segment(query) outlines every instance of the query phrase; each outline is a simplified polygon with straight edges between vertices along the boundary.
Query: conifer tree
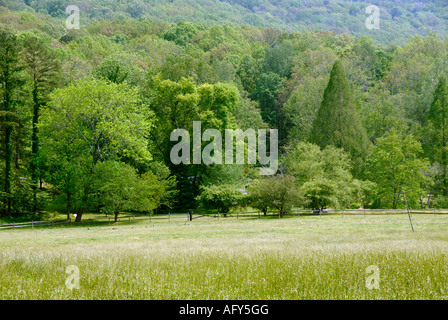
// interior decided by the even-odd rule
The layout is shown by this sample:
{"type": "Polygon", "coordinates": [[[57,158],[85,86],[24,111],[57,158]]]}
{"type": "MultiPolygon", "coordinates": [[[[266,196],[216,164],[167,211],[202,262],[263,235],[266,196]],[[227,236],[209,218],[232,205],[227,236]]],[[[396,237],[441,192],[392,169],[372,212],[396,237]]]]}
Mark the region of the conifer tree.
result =
{"type": "Polygon", "coordinates": [[[37,214],[37,186],[40,176],[38,158],[39,150],[38,127],[40,109],[46,102],[48,93],[56,86],[58,73],[60,68],[60,64],[56,53],[49,48],[45,43],[43,39],[32,33],[23,35],[23,45],[22,58],[27,71],[30,77],[32,92],[33,113],[32,128],[32,158],[30,164],[31,178],[33,182],[33,202],[34,200],[33,212],[37,214]]]}
{"type": "Polygon", "coordinates": [[[323,148],[328,145],[332,145],[338,148],[342,148],[351,155],[351,157],[355,164],[353,168],[359,168],[359,165],[366,153],[368,140],[365,130],[362,126],[352,94],[349,82],[346,76],[342,63],[338,59],[334,64],[331,73],[329,82],[325,90],[322,103],[314,122],[310,138],[310,142],[314,143],[323,148]]]}
{"type": "Polygon", "coordinates": [[[12,183],[12,167],[13,153],[12,142],[17,115],[14,111],[14,94],[22,83],[19,76],[20,71],[23,69],[20,65],[18,55],[19,50],[17,38],[10,30],[4,29],[0,29],[0,104],[1,128],[3,132],[2,153],[4,156],[5,166],[3,191],[6,198],[4,211],[7,215],[11,215],[12,201],[11,185],[12,183]]]}
{"type": "Polygon", "coordinates": [[[442,75],[439,80],[437,87],[434,93],[434,97],[427,115],[425,125],[425,131],[427,135],[424,148],[427,154],[430,158],[432,162],[437,162],[440,166],[441,171],[440,176],[441,188],[444,196],[448,195],[448,185],[447,172],[448,158],[447,160],[448,152],[448,89],[446,76],[442,75]]]}

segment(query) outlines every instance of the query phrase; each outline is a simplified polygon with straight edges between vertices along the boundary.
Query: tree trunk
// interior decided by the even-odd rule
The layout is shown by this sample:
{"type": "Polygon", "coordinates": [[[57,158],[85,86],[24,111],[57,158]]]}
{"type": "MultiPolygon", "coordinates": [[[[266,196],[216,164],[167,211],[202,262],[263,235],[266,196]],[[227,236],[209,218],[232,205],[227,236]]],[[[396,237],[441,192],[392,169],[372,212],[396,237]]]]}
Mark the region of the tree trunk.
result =
{"type": "MultiPolygon", "coordinates": [[[[8,123],[11,121],[11,117],[8,114],[4,117],[7,124],[5,130],[5,172],[4,191],[7,195],[7,200],[6,213],[9,217],[11,214],[12,201],[11,196],[11,188],[12,172],[11,167],[13,155],[12,150],[12,133],[13,127],[8,123]]],[[[9,97],[6,97],[5,102],[6,106],[4,111],[10,111],[9,104],[9,97]]]]}
{"type": "Polygon", "coordinates": [[[279,218],[282,218],[283,216],[283,208],[280,208],[279,211],[279,218]]]}
{"type": "Polygon", "coordinates": [[[71,195],[68,191],[67,193],[67,203],[66,208],[67,216],[67,220],[70,220],[70,215],[71,199],[71,195]]]}
{"type": "Polygon", "coordinates": [[[81,206],[81,208],[79,208],[75,221],[76,222],[81,222],[82,218],[82,215],[84,210],[81,206]]]}
{"type": "Polygon", "coordinates": [[[119,212],[115,212],[115,216],[114,221],[116,224],[118,222],[118,218],[119,212]]]}
{"type": "Polygon", "coordinates": [[[32,94],[33,94],[33,110],[32,133],[32,148],[31,171],[31,177],[33,185],[32,184],[33,194],[33,213],[36,214],[37,212],[37,191],[39,178],[38,175],[38,161],[37,157],[38,153],[38,131],[37,127],[39,115],[39,111],[40,107],[38,99],[38,90],[35,84],[32,94]]]}

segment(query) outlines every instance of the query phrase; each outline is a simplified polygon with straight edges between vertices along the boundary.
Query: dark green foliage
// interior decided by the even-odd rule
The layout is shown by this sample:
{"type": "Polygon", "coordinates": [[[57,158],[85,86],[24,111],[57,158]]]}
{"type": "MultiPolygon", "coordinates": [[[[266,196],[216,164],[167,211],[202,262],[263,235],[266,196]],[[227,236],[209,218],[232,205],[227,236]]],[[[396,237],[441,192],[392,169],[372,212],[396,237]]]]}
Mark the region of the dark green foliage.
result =
{"type": "Polygon", "coordinates": [[[0,113],[2,125],[1,128],[3,137],[1,155],[5,162],[3,186],[2,190],[6,199],[2,202],[6,205],[1,209],[4,214],[11,215],[12,209],[12,181],[13,173],[12,169],[13,155],[13,147],[12,143],[14,132],[14,128],[17,124],[17,117],[15,113],[15,94],[23,82],[19,74],[23,68],[19,62],[19,42],[16,35],[11,31],[0,27],[0,113]]]}
{"type": "Polygon", "coordinates": [[[256,98],[260,105],[261,114],[264,121],[275,128],[277,117],[277,113],[275,109],[275,101],[277,93],[277,90],[281,88],[281,78],[278,74],[271,72],[266,73],[262,73],[258,79],[255,94],[256,98]]]}
{"type": "Polygon", "coordinates": [[[359,164],[367,152],[367,144],[368,142],[365,131],[361,124],[356,106],[353,97],[351,88],[346,76],[342,63],[340,61],[336,61],[331,72],[330,79],[327,87],[324,92],[322,104],[314,121],[310,139],[310,141],[318,145],[323,148],[328,145],[332,145],[338,148],[342,148],[347,151],[355,162],[359,164]]]}
{"type": "Polygon", "coordinates": [[[201,30],[204,30],[204,28],[201,24],[197,23],[193,23],[181,21],[175,25],[171,28],[167,30],[163,33],[162,38],[163,38],[169,41],[172,41],[178,45],[184,46],[190,43],[191,39],[194,35],[201,30]]]}
{"type": "Polygon", "coordinates": [[[438,177],[438,187],[444,196],[448,196],[448,178],[447,174],[448,156],[448,87],[446,78],[443,74],[439,79],[438,84],[434,93],[434,97],[427,115],[425,126],[426,127],[425,134],[426,139],[425,140],[424,149],[431,161],[439,164],[441,171],[438,177]]]}
{"type": "MultiPolygon", "coordinates": [[[[446,104],[446,81],[439,77],[448,71],[447,41],[440,38],[447,30],[441,2],[413,1],[396,5],[389,1],[381,0],[381,31],[375,32],[364,27],[366,3],[362,1],[330,0],[310,3],[259,1],[241,3],[236,1],[170,0],[155,1],[125,0],[84,1],[77,4],[81,12],[81,30],[67,30],[64,25],[66,0],[2,1],[0,12],[0,25],[10,25],[11,32],[3,30],[0,51],[0,139],[0,203],[5,212],[37,211],[48,194],[66,203],[65,213],[79,212],[79,221],[84,210],[133,210],[130,205],[137,201],[149,210],[192,209],[200,204],[222,211],[232,210],[236,204],[232,199],[254,180],[253,185],[264,185],[264,196],[251,202],[259,210],[274,209],[281,213],[293,206],[323,207],[394,206],[393,201],[383,201],[382,197],[393,189],[383,150],[399,151],[403,140],[414,152],[393,168],[402,172],[401,185],[408,188],[406,174],[418,192],[409,198],[419,199],[433,192],[439,205],[443,204],[447,187],[446,104]],[[279,176],[260,179],[257,165],[172,164],[169,152],[176,142],[169,141],[173,129],[182,128],[191,132],[193,121],[201,121],[202,129],[218,129],[223,135],[225,129],[278,129],[279,147],[289,146],[280,159],[279,176]],[[135,197],[124,189],[135,186],[158,195],[135,197]],[[431,163],[429,169],[414,141],[421,140],[431,163]],[[425,179],[412,175],[409,170],[425,170],[425,179]],[[95,169],[115,163],[103,171],[106,182],[95,169]],[[432,28],[440,33],[408,37],[416,32],[427,34],[432,28]],[[200,194],[213,196],[206,205],[200,194]],[[124,201],[114,206],[114,193],[124,201]],[[6,11],[5,7],[15,11],[26,8],[27,12],[6,11]],[[150,198],[150,203],[134,199],[150,198]]],[[[202,141],[202,148],[210,142],[202,141]]]]}
{"type": "Polygon", "coordinates": [[[48,41],[42,36],[35,34],[29,33],[21,35],[21,39],[23,48],[22,53],[22,58],[26,69],[30,77],[29,82],[30,82],[33,108],[32,135],[31,141],[32,145],[32,158],[30,162],[31,179],[34,183],[33,187],[34,199],[35,202],[34,213],[37,213],[37,186],[39,178],[42,176],[39,161],[39,147],[38,126],[41,107],[45,105],[48,95],[57,84],[60,71],[60,64],[56,52],[48,47],[48,41]]]}

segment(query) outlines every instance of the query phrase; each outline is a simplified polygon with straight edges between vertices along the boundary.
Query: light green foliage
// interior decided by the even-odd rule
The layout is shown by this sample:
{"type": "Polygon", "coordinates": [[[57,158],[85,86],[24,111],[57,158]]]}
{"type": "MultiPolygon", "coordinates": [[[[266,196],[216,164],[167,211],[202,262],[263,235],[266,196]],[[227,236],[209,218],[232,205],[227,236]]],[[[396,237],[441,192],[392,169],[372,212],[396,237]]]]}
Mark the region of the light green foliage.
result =
{"type": "Polygon", "coordinates": [[[292,128],[288,135],[288,138],[293,141],[307,141],[310,137],[311,132],[315,118],[321,105],[324,91],[328,83],[328,79],[325,75],[317,78],[308,75],[297,87],[291,95],[286,103],[284,104],[283,109],[287,117],[292,124],[292,128]]]}
{"type": "Polygon", "coordinates": [[[193,121],[201,121],[202,129],[212,128],[220,130],[236,127],[236,120],[234,115],[240,102],[239,92],[234,85],[222,83],[197,85],[190,79],[183,78],[180,82],[176,82],[169,80],[163,80],[160,76],[156,76],[153,80],[148,94],[151,100],[151,108],[155,113],[159,120],[157,124],[157,129],[153,136],[162,154],[168,158],[172,143],[169,141],[171,133],[174,129],[182,128],[188,130],[192,133],[193,121]]]}
{"type": "Polygon", "coordinates": [[[237,53],[241,55],[249,49],[243,47],[247,45],[238,29],[230,26],[220,25],[213,25],[200,33],[196,39],[194,39],[194,42],[197,43],[198,47],[205,51],[215,52],[215,56],[220,53],[218,52],[223,50],[232,52],[237,53]]]}
{"type": "Polygon", "coordinates": [[[95,166],[101,161],[125,158],[133,159],[137,163],[144,163],[151,160],[152,156],[148,149],[147,137],[152,127],[153,115],[139,100],[136,89],[131,89],[127,83],[120,84],[110,83],[104,80],[84,80],[75,85],[71,85],[63,89],[57,89],[51,95],[49,105],[44,111],[41,117],[40,129],[45,140],[42,147],[49,153],[51,158],[61,159],[64,163],[74,163],[78,166],[80,171],[85,173],[86,177],[80,187],[82,191],[82,204],[77,219],[80,220],[90,195],[92,181],[95,166]],[[65,149],[62,158],[58,155],[65,149]]]}
{"type": "Polygon", "coordinates": [[[279,217],[283,217],[286,211],[297,206],[303,206],[305,202],[300,189],[296,185],[294,176],[282,175],[276,175],[274,176],[267,176],[263,178],[260,178],[252,182],[248,190],[249,195],[248,204],[254,208],[263,211],[264,213],[269,209],[273,209],[278,211],[279,217]]]}
{"type": "Polygon", "coordinates": [[[93,70],[93,75],[95,78],[108,80],[108,81],[119,84],[126,81],[128,83],[132,85],[136,85],[142,83],[143,75],[143,71],[133,64],[133,62],[130,56],[121,54],[115,54],[117,55],[112,55],[104,60],[98,67],[93,70]]]}
{"type": "Polygon", "coordinates": [[[171,54],[176,51],[179,50],[178,46],[166,40],[149,35],[141,35],[129,41],[127,45],[128,50],[135,53],[142,62],[143,60],[147,69],[154,70],[159,70],[171,54]]]}
{"type": "Polygon", "coordinates": [[[232,208],[236,208],[241,205],[243,197],[243,193],[238,186],[234,185],[224,184],[219,185],[201,186],[201,194],[197,197],[197,201],[205,208],[212,210],[216,210],[220,213],[228,213],[232,208]]]}
{"type": "Polygon", "coordinates": [[[93,36],[89,35],[78,39],[70,44],[77,53],[77,55],[85,58],[91,60],[98,61],[107,57],[114,53],[118,53],[120,49],[120,45],[114,42],[109,40],[109,38],[103,35],[97,35],[93,36]]]}
{"type": "Polygon", "coordinates": [[[211,128],[220,129],[230,129],[235,128],[236,121],[234,114],[240,102],[240,98],[238,90],[234,85],[222,83],[217,83],[213,85],[205,84],[198,87],[199,101],[199,107],[203,115],[202,120],[204,122],[211,128]]]}
{"type": "Polygon", "coordinates": [[[308,206],[314,209],[330,208],[345,208],[350,206],[352,202],[358,202],[361,194],[362,197],[362,183],[351,175],[352,163],[348,154],[342,149],[332,146],[328,146],[323,149],[316,145],[304,142],[300,142],[287,148],[287,154],[285,160],[285,165],[288,173],[294,176],[304,195],[309,201],[308,206]]]}
{"type": "Polygon", "coordinates": [[[422,187],[430,177],[426,174],[429,170],[429,160],[420,157],[422,152],[421,144],[410,135],[404,135],[392,129],[383,138],[378,138],[376,143],[366,161],[366,177],[377,184],[378,190],[378,200],[381,206],[396,208],[399,206],[403,207],[404,202],[400,202],[402,198],[398,193],[407,192],[406,196],[410,206],[416,208],[417,204],[420,195],[426,196],[427,190],[423,190],[422,187]]]}
{"type": "Polygon", "coordinates": [[[197,83],[211,83],[216,82],[216,76],[211,66],[208,64],[206,59],[202,56],[198,56],[183,52],[176,52],[168,55],[160,68],[160,72],[163,78],[176,82],[182,81],[182,78],[191,78],[197,83]]]}
{"type": "Polygon", "coordinates": [[[432,33],[425,37],[417,36],[411,37],[406,45],[396,51],[390,67],[390,71],[385,77],[385,83],[392,94],[407,90],[422,94],[422,85],[425,81],[428,75],[434,60],[444,55],[446,48],[444,43],[438,38],[436,34],[432,33]]]}
{"type": "Polygon", "coordinates": [[[247,201],[251,208],[258,210],[263,212],[265,216],[268,210],[269,210],[270,204],[268,200],[271,196],[269,187],[270,181],[269,179],[264,179],[260,178],[252,181],[248,188],[248,196],[247,201]]]}
{"type": "Polygon", "coordinates": [[[267,124],[262,119],[260,110],[257,103],[243,96],[240,101],[241,103],[237,107],[235,111],[235,116],[238,127],[244,131],[248,129],[252,129],[256,130],[258,129],[267,128],[267,124]]]}
{"type": "Polygon", "coordinates": [[[127,164],[114,161],[106,161],[97,165],[95,169],[94,189],[97,193],[98,204],[101,205],[101,211],[107,214],[114,214],[116,220],[119,213],[125,211],[130,211],[151,212],[158,207],[163,194],[165,192],[163,184],[158,181],[154,174],[147,172],[140,177],[132,166],[127,164]]]}
{"type": "Polygon", "coordinates": [[[100,160],[108,159],[115,154],[125,157],[130,157],[144,162],[152,159],[147,147],[147,138],[152,126],[152,113],[140,103],[136,89],[132,89],[126,83],[120,84],[109,83],[103,80],[83,80],[75,85],[71,85],[63,89],[56,89],[51,96],[51,101],[42,116],[43,125],[49,134],[54,136],[54,140],[63,143],[78,143],[83,145],[84,150],[90,154],[94,165],[100,160]]]}
{"type": "Polygon", "coordinates": [[[394,103],[389,94],[383,90],[376,88],[372,88],[374,89],[364,92],[361,96],[363,100],[362,109],[360,113],[360,117],[367,134],[367,137],[373,142],[379,137],[383,136],[388,131],[393,128],[400,132],[405,132],[408,128],[409,121],[405,116],[405,109],[399,104],[394,103]]]}

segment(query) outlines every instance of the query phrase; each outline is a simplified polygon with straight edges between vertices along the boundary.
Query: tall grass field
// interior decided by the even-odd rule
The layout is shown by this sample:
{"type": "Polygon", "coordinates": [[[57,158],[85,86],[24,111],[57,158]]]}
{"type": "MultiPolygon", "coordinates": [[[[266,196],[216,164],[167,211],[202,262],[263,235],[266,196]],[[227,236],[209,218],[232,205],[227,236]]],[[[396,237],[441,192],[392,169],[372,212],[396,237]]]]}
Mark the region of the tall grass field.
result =
{"type": "Polygon", "coordinates": [[[238,219],[231,217],[218,219],[206,218],[186,222],[181,220],[144,220],[133,223],[122,222],[88,227],[64,226],[0,230],[0,299],[239,299],[448,299],[448,268],[447,264],[448,242],[448,215],[412,215],[415,231],[412,232],[407,215],[382,216],[317,216],[257,219],[253,218],[238,219]]]}

